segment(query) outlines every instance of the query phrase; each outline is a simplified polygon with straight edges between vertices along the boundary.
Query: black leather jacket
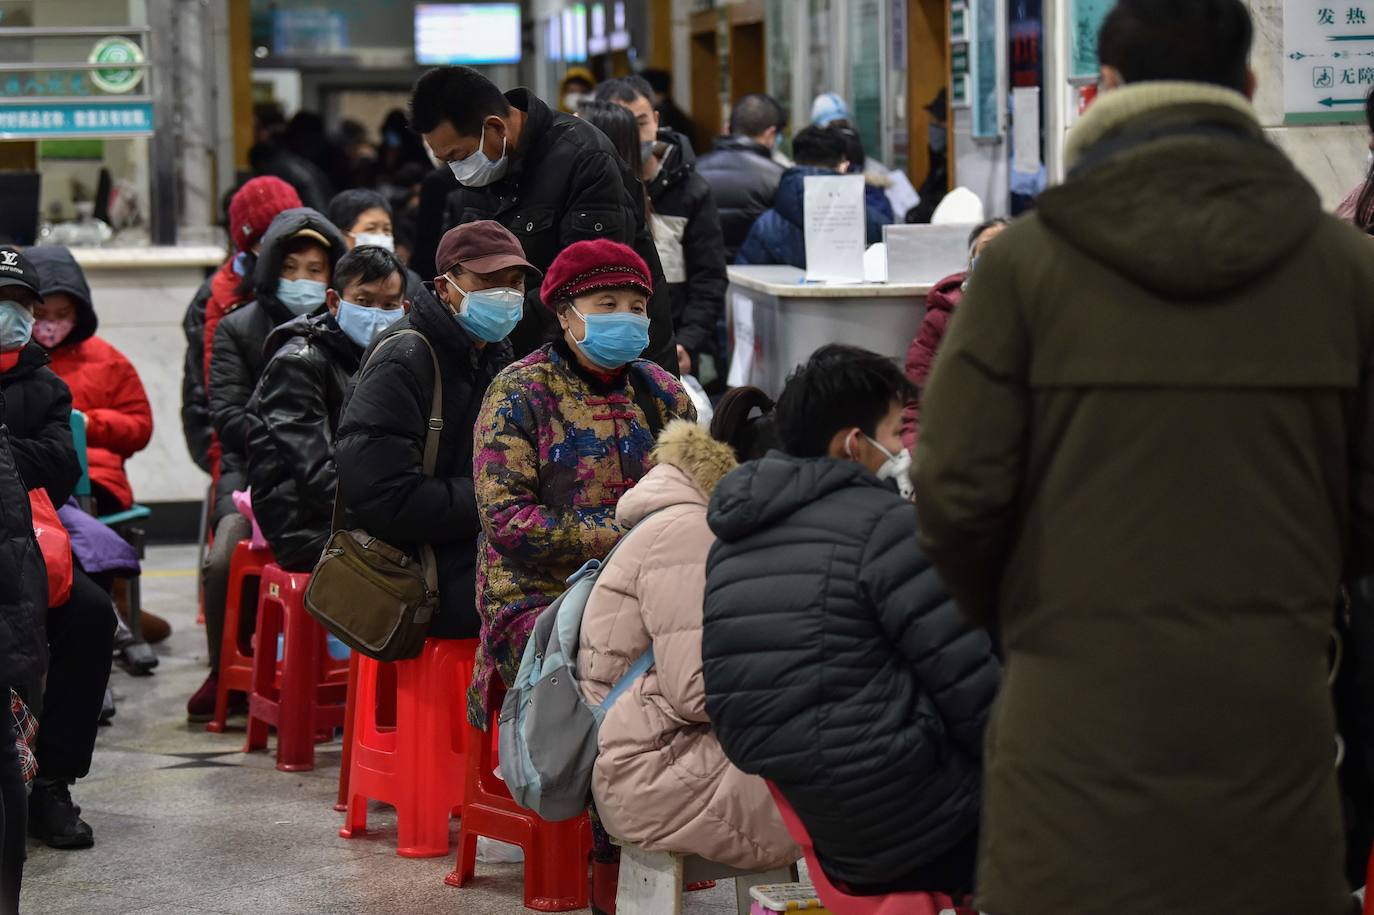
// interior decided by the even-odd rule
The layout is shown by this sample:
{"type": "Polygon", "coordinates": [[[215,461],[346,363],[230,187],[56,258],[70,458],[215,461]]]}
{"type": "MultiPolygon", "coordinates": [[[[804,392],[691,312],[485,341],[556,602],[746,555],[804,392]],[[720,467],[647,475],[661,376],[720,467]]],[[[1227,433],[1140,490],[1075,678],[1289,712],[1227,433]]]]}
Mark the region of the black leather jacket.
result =
{"type": "Polygon", "coordinates": [[[414,301],[411,312],[381,338],[408,327],[421,332],[434,348],[442,376],[443,420],[434,477],[422,473],[423,454],[434,383],[433,363],[424,342],[407,335],[366,356],[343,412],[334,454],[349,528],[359,527],[395,546],[417,554],[420,543],[433,545],[439,574],[440,607],[430,626],[430,636],[449,638],[475,638],[478,634],[475,569],[480,524],[472,479],[474,427],[486,389],[494,377],[511,362],[511,348],[504,342],[478,348],[428,289],[414,301]]]}
{"type": "Polygon", "coordinates": [[[291,321],[270,334],[266,350],[273,353],[246,411],[248,426],[247,476],[252,488],[253,510],[261,530],[271,546],[278,564],[288,571],[311,571],[329,537],[336,483],[333,444],[350,380],[357,370],[362,350],[340,330],[333,317],[327,313],[291,321]]]}
{"type": "MultiPolygon", "coordinates": [[[[511,105],[527,114],[518,150],[510,150],[511,162],[507,176],[485,188],[455,187],[448,197],[444,226],[450,227],[481,219],[493,219],[508,228],[520,240],[529,263],[544,272],[558,255],[573,242],[604,237],[629,245],[644,259],[654,279],[655,292],[649,303],[650,345],[644,356],[677,374],[677,360],[670,301],[657,251],[645,220],[642,184],[618,156],[606,135],[585,121],[552,110],[525,88],[505,93],[511,105]]],[[[555,314],[541,304],[538,283],[528,285],[523,318],[509,338],[517,357],[522,357],[558,336],[555,314]]]]}
{"type": "Polygon", "coordinates": [[[727,263],[733,263],[755,220],[772,205],[784,168],[773,160],[769,151],[759,143],[744,137],[729,136],[718,138],[711,152],[700,157],[697,163],[697,171],[711,187],[720,215],[727,263]]]}

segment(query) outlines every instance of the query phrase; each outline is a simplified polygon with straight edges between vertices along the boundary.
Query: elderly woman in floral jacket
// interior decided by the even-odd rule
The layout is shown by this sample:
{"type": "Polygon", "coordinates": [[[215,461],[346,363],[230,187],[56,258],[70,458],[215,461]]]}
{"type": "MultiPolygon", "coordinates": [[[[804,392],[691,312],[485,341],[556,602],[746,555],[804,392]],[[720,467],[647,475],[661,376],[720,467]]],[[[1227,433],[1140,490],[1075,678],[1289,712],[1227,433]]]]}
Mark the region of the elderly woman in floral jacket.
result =
{"type": "Polygon", "coordinates": [[[616,518],[616,503],[649,471],[656,434],[674,418],[696,418],[691,402],[676,378],[640,356],[648,344],[647,302],[652,293],[651,274],[642,259],[626,246],[605,239],[573,243],[551,264],[542,286],[540,299],[556,312],[564,334],[498,374],[488,390],[475,429],[474,483],[482,527],[477,574],[481,643],[467,709],[473,725],[487,726],[495,672],[507,686],[514,681],[526,640],[538,615],[566,589],[566,579],[589,559],[603,557],[625,531],[616,518]]]}

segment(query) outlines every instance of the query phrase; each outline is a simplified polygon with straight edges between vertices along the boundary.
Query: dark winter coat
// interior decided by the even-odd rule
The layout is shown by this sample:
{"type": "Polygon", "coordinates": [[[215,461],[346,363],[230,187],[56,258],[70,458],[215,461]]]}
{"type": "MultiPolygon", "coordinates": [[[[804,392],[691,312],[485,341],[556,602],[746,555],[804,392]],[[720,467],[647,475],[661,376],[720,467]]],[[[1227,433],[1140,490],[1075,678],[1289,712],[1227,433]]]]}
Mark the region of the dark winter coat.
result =
{"type": "Polygon", "coordinates": [[[246,410],[270,354],[264,350],[271,331],[295,317],[276,297],[275,290],[285,256],[283,244],[303,228],[311,228],[330,239],[332,265],[348,250],[346,241],[338,230],[317,212],[308,208],[296,208],[280,213],[264,236],[253,276],[257,299],[237,308],[224,317],[215,330],[211,362],[209,400],[215,428],[222,451],[220,476],[216,486],[215,521],[234,511],[232,492],[247,487],[246,462],[249,423],[246,410]]]}
{"type": "Polygon", "coordinates": [[[890,883],[969,837],[979,825],[982,734],[1001,675],[986,634],[968,628],[914,540],[915,514],[912,505],[856,462],[797,458],[774,452],[727,475],[711,499],[708,521],[718,540],[708,557],[703,648],[707,712],[722,746],[736,767],[774,782],[804,821],[828,875],[853,885],[890,883]]]}
{"type": "Polygon", "coordinates": [[[710,186],[696,171],[695,155],[687,138],[670,130],[662,130],[658,137],[669,145],[661,170],[648,187],[652,203],[655,245],[668,283],[677,342],[692,355],[694,370],[700,353],[715,353],[717,324],[724,311],[727,276],[721,225],[710,186]]]}
{"type": "Polygon", "coordinates": [[[35,686],[46,669],[48,653],[45,625],[48,600],[46,571],[41,553],[34,537],[30,501],[19,473],[9,431],[3,423],[6,399],[0,392],[0,683],[18,688],[35,686]]]}
{"type": "Polygon", "coordinates": [[[0,391],[5,407],[3,421],[10,431],[10,444],[16,466],[27,489],[45,488],[54,506],[60,506],[71,496],[81,475],[81,465],[75,450],[70,426],[71,395],[67,386],[49,367],[49,356],[37,342],[30,342],[20,353],[17,365],[0,375],[0,391]]]}
{"type": "Polygon", "coordinates": [[[211,446],[213,438],[213,427],[205,385],[204,352],[206,308],[212,294],[211,278],[207,278],[189,304],[183,317],[182,326],[187,345],[183,366],[181,417],[184,435],[189,454],[198,467],[207,473],[211,472],[211,446]]]}
{"type": "MultiPolygon", "coordinates": [[[[735,263],[743,265],[764,265],[787,264],[802,269],[806,268],[804,205],[805,178],[809,176],[832,176],[838,173],[830,169],[807,166],[796,166],[786,171],[779,185],[772,208],[762,214],[754,225],[739,252],[735,263]]],[[[882,238],[883,215],[870,204],[865,196],[865,241],[871,243],[882,238]]]]}
{"type": "MultiPolygon", "coordinates": [[[[939,281],[926,297],[924,315],[917,335],[913,340],[909,349],[906,364],[906,374],[919,391],[925,388],[938,351],[955,309],[961,300],[968,273],[959,273],[939,281]]],[[[915,446],[919,432],[919,418],[920,404],[919,398],[906,406],[903,416],[903,441],[910,449],[915,446]]]]}
{"type": "Polygon", "coordinates": [[[422,474],[422,459],[434,385],[432,361],[424,343],[408,335],[391,342],[366,361],[344,409],[334,453],[349,526],[363,528],[387,542],[417,553],[419,544],[428,543],[434,547],[439,573],[440,609],[431,624],[430,635],[449,638],[475,638],[480,630],[475,605],[475,566],[480,526],[472,479],[473,429],[490,380],[512,361],[510,346],[504,342],[478,348],[429,290],[414,302],[410,313],[386,334],[409,327],[420,332],[432,343],[441,368],[444,422],[434,477],[422,474]]]}
{"type": "Polygon", "coordinates": [[[333,317],[327,313],[295,319],[271,332],[265,350],[272,354],[246,411],[248,426],[247,476],[252,488],[253,513],[280,566],[289,571],[310,571],[320,557],[330,533],[336,481],[333,444],[351,378],[357,370],[363,350],[341,331],[333,317]]]}
{"type": "MultiPolygon", "coordinates": [[[[630,245],[645,260],[653,277],[655,292],[649,303],[650,344],[644,355],[676,374],[678,364],[669,295],[653,239],[645,220],[642,184],[619,157],[607,136],[586,121],[552,110],[525,88],[505,93],[510,104],[527,115],[518,149],[509,150],[509,172],[503,179],[485,188],[456,187],[449,196],[445,225],[452,226],[489,218],[507,227],[521,241],[527,260],[544,272],[560,252],[575,241],[604,237],[630,245]]],[[[528,286],[523,318],[509,338],[517,356],[523,357],[560,334],[555,314],[541,304],[537,282],[528,286]]]]}
{"type": "Polygon", "coordinates": [[[1164,912],[1348,913],[1336,781],[1333,707],[1327,679],[1333,604],[1340,580],[1372,571],[1374,548],[1374,272],[1368,238],[1323,213],[1317,193],[1270,142],[1240,94],[1202,85],[1142,82],[1100,96],[1069,137],[1070,178],[986,250],[949,329],[923,399],[915,479],[923,543],[961,607],[996,626],[1007,658],[1007,680],[988,733],[979,909],[1021,915],[1154,915],[1164,912]]]}
{"type": "Polygon", "coordinates": [[[713,150],[698,159],[697,171],[709,184],[719,211],[727,263],[735,263],[738,253],[756,220],[771,207],[784,171],[784,166],[776,162],[767,148],[746,137],[729,136],[716,138],[713,150]]]}

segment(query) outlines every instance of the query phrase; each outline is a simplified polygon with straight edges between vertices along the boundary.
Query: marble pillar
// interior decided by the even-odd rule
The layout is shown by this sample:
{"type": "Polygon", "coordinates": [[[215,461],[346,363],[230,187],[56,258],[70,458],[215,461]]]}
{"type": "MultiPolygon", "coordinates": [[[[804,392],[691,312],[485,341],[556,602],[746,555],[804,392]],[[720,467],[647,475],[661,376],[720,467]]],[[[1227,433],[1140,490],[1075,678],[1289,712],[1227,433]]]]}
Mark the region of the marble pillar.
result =
{"type": "Polygon", "coordinates": [[[1366,175],[1369,132],[1365,125],[1284,126],[1283,16],[1285,3],[1293,4],[1296,0],[1247,0],[1255,23],[1255,44],[1251,62],[1258,81],[1255,105],[1261,121],[1272,141],[1285,151],[1318,190],[1326,207],[1332,210],[1366,175]]]}

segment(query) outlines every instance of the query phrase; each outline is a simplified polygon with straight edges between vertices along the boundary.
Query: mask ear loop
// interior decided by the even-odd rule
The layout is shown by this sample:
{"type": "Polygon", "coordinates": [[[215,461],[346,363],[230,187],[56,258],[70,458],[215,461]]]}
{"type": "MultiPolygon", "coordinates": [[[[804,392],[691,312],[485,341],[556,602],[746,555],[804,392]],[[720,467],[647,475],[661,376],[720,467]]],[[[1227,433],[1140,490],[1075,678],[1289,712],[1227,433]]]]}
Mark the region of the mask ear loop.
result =
{"type": "Polygon", "coordinates": [[[855,454],[852,444],[852,439],[854,432],[859,430],[855,429],[848,434],[845,441],[845,452],[849,459],[857,463],[861,463],[855,454]]]}

